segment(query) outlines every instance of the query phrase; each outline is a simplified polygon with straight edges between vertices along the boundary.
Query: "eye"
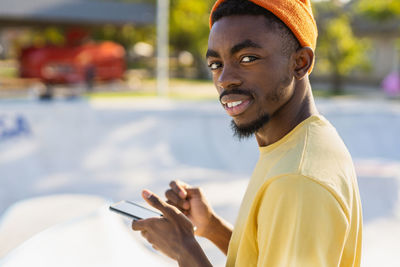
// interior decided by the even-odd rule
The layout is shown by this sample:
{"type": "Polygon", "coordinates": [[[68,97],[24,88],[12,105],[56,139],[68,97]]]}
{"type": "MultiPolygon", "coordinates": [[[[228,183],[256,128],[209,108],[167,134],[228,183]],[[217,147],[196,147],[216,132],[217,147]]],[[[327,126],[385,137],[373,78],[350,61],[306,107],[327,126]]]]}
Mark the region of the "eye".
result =
{"type": "Polygon", "coordinates": [[[257,57],[253,56],[245,56],[241,58],[241,63],[249,63],[254,61],[258,59],[257,57]]]}
{"type": "Polygon", "coordinates": [[[216,70],[222,66],[222,64],[218,62],[213,62],[209,64],[208,66],[210,69],[210,70],[214,71],[212,70],[216,70]]]}

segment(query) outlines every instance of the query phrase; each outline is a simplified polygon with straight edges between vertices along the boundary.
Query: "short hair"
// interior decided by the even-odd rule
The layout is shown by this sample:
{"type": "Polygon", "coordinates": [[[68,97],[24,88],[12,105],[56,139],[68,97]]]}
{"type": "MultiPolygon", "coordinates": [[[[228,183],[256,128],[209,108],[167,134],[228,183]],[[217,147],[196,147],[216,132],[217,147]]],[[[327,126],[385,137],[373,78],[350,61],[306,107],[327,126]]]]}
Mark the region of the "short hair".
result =
{"type": "Polygon", "coordinates": [[[266,25],[276,32],[278,32],[281,38],[287,41],[282,46],[282,51],[285,55],[289,55],[301,47],[300,43],[291,30],[277,17],[273,13],[262,7],[257,5],[250,1],[246,0],[227,0],[222,2],[212,14],[211,20],[212,24],[224,17],[235,15],[263,15],[266,19],[266,25]]]}

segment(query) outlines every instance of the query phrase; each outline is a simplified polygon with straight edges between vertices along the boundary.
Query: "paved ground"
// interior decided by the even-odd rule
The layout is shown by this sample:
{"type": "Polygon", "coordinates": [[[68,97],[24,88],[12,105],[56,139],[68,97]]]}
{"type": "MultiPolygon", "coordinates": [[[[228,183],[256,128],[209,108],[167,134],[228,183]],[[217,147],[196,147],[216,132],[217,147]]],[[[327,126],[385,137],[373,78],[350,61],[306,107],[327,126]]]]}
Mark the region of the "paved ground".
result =
{"type": "MultiPolygon", "coordinates": [[[[26,100],[0,100],[0,215],[14,202],[31,197],[53,194],[70,193],[99,195],[112,200],[129,199],[138,200],[142,188],[149,188],[161,195],[171,179],[181,179],[193,184],[203,186],[216,210],[230,221],[234,222],[239,203],[258,155],[256,143],[252,140],[239,142],[233,139],[229,127],[229,120],[217,102],[176,101],[159,99],[123,100],[85,100],[41,102],[26,100]]],[[[400,218],[399,194],[400,184],[400,102],[381,100],[358,100],[346,98],[317,99],[319,109],[336,127],[353,156],[359,178],[359,184],[363,202],[365,229],[364,248],[364,266],[395,266],[399,262],[400,218]]],[[[207,242],[201,241],[217,266],[222,266],[223,256],[207,242]]]]}

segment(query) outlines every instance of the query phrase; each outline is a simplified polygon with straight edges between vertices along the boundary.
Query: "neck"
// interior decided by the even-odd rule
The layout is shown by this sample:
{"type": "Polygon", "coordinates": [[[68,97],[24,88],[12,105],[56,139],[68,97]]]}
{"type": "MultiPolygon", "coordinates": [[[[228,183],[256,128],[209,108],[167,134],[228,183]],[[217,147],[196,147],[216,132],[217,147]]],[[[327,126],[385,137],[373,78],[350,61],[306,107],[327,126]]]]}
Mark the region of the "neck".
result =
{"type": "Polygon", "coordinates": [[[304,79],[297,81],[295,86],[293,95],[284,106],[271,116],[270,121],[261,129],[256,134],[256,139],[260,147],[269,145],[278,141],[292,130],[303,121],[313,115],[318,114],[315,104],[308,78],[304,78],[304,79]]]}

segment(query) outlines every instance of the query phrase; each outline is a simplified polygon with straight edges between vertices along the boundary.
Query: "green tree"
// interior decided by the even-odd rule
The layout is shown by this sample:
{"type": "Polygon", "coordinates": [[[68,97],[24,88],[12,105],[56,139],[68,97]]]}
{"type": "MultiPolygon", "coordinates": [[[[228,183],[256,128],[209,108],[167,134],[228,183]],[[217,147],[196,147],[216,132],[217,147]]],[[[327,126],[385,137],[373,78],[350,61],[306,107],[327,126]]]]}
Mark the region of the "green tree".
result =
{"type": "Polygon", "coordinates": [[[181,51],[189,51],[194,56],[194,63],[197,70],[199,78],[208,78],[208,71],[204,60],[205,52],[207,48],[207,42],[209,31],[208,21],[209,13],[214,2],[214,0],[193,1],[181,0],[171,0],[170,23],[170,41],[171,53],[178,53],[181,51]]]}
{"type": "Polygon", "coordinates": [[[320,5],[314,5],[317,9],[316,13],[319,29],[319,34],[318,45],[316,50],[318,61],[318,67],[329,72],[331,77],[332,90],[336,94],[340,94],[343,90],[343,83],[344,77],[357,68],[362,68],[364,69],[368,67],[368,62],[365,53],[368,46],[366,42],[356,38],[353,33],[349,15],[345,12],[344,8],[335,1],[331,1],[330,3],[324,3],[324,6],[320,5]]]}
{"type": "Polygon", "coordinates": [[[398,19],[400,15],[400,0],[359,0],[355,7],[355,11],[360,14],[367,16],[367,17],[381,21],[393,19],[397,18],[398,19]]]}
{"type": "MultiPolygon", "coordinates": [[[[170,0],[170,16],[169,35],[170,55],[175,56],[184,51],[190,52],[194,58],[194,65],[198,74],[198,78],[207,78],[209,74],[204,58],[206,49],[209,30],[208,24],[209,12],[215,0],[192,1],[184,0],[170,0]]],[[[106,27],[96,34],[97,39],[104,39],[115,40],[121,43],[126,47],[139,40],[155,45],[156,41],[156,24],[144,27],[127,28],[124,32],[116,29],[118,28],[111,26],[106,27]]],[[[157,0],[106,0],[109,1],[132,2],[140,2],[152,4],[156,10],[157,0]]]]}
{"type": "MultiPolygon", "coordinates": [[[[400,0],[358,0],[355,6],[355,13],[363,17],[374,21],[383,27],[386,24],[391,25],[395,25],[397,28],[397,39],[395,44],[397,51],[394,56],[397,63],[399,63],[400,47],[400,0]]],[[[396,31],[396,28],[393,29],[396,31]]]]}

